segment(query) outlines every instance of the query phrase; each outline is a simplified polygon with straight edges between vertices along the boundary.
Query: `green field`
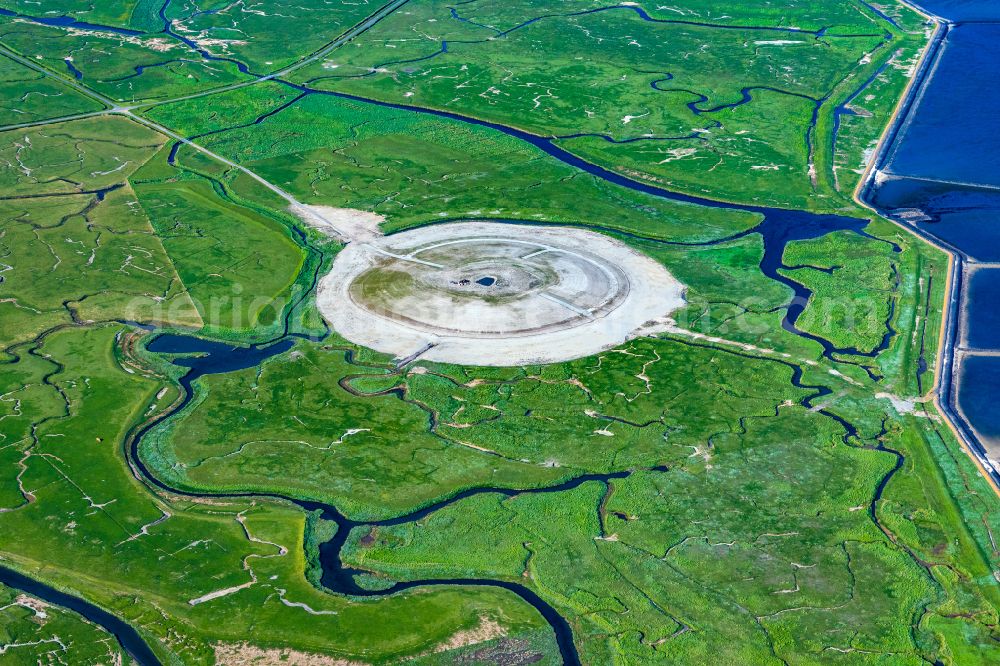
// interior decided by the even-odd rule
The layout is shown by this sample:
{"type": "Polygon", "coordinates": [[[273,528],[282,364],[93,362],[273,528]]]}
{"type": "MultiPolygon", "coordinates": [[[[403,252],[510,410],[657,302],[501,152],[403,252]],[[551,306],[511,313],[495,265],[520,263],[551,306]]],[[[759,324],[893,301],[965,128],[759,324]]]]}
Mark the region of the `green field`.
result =
{"type": "MultiPolygon", "coordinates": [[[[0,91],[0,297],[0,564],[106,609],[135,628],[163,664],[559,664],[563,634],[583,664],[988,664],[998,662],[998,500],[931,402],[948,258],[854,201],[853,190],[927,40],[922,19],[903,5],[880,6],[892,23],[854,0],[648,3],[407,1],[337,48],[323,49],[383,7],[376,2],[60,1],[0,2],[0,91]],[[314,304],[316,284],[342,246],[296,217],[293,202],[378,213],[386,233],[465,218],[584,227],[609,235],[662,263],[687,289],[671,332],[636,338],[597,355],[554,365],[496,368],[395,361],[330,333],[314,304]],[[726,202],[843,213],[848,228],[787,243],[773,278],[762,267],[770,248],[761,210],[700,205],[641,191],[636,181],[726,202]],[[163,334],[216,342],[212,351],[153,352],[163,334]],[[808,294],[794,328],[783,325],[794,292],[788,281],[808,294]],[[220,360],[186,390],[183,363],[203,367],[220,360]],[[564,620],[569,633],[555,633],[540,607],[564,620]],[[283,346],[265,360],[251,344],[283,346]],[[618,182],[587,162],[634,181],[618,182]]],[[[0,664],[112,664],[130,660],[114,636],[75,613],[0,586],[0,664]]]]}
{"type": "Polygon", "coordinates": [[[36,122],[50,118],[103,110],[103,105],[76,92],[67,86],[41,73],[33,71],[6,56],[0,55],[0,97],[3,101],[0,107],[0,125],[11,125],[36,122]]]}
{"type": "MultiPolygon", "coordinates": [[[[149,114],[155,121],[183,128],[185,135],[203,135],[199,144],[237,160],[306,202],[370,210],[387,216],[386,229],[397,230],[435,219],[472,218],[507,218],[600,225],[666,240],[701,241],[724,237],[753,226],[760,218],[748,213],[684,205],[616,187],[565,165],[535,148],[491,130],[463,125],[456,121],[434,119],[322,95],[310,95],[297,100],[283,87],[266,83],[277,96],[268,108],[260,88],[218,94],[212,116],[203,119],[191,113],[201,102],[194,100],[155,107],[149,114]]],[[[180,152],[181,161],[193,151],[185,147],[180,152]]]]}
{"type": "MultiPolygon", "coordinates": [[[[634,178],[665,184],[668,188],[716,198],[815,209],[840,210],[849,207],[831,172],[834,157],[833,114],[887,62],[904,60],[924,43],[923,28],[908,10],[899,11],[903,28],[885,21],[861,3],[784,3],[779,17],[770,2],[743,3],[737,13],[720,3],[682,2],[666,7],[641,4],[610,6],[586,0],[577,0],[541,8],[532,3],[420,3],[394,15],[380,26],[322,61],[296,72],[294,80],[308,86],[475,116],[559,139],[559,144],[580,156],[634,178]]],[[[876,123],[851,120],[849,154],[857,155],[861,140],[874,140],[887,120],[880,106],[876,123]]],[[[878,104],[893,105],[898,86],[878,104]]],[[[873,84],[892,78],[888,69],[873,84]]]]}
{"type": "Polygon", "coordinates": [[[194,180],[183,183],[142,183],[136,185],[138,199],[162,242],[203,321],[216,322],[214,326],[234,331],[250,332],[257,327],[266,328],[274,324],[285,304],[296,277],[303,266],[303,253],[280,223],[253,210],[235,205],[213,189],[210,182],[194,180]]]}

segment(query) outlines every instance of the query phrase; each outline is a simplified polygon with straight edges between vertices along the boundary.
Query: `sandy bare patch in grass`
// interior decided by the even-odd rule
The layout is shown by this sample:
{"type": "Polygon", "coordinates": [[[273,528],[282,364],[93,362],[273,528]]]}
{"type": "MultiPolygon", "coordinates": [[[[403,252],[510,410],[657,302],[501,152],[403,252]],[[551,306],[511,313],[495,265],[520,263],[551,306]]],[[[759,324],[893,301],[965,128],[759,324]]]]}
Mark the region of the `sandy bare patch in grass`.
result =
{"type": "Polygon", "coordinates": [[[367,666],[364,662],[346,660],[326,655],[303,652],[291,649],[265,648],[246,643],[215,643],[214,650],[216,663],[220,666],[367,666]]]}
{"type": "Polygon", "coordinates": [[[23,594],[19,594],[15,599],[14,604],[21,606],[32,611],[35,618],[43,623],[48,617],[47,609],[51,607],[49,604],[39,599],[23,594]]]}
{"type": "Polygon", "coordinates": [[[338,238],[345,241],[368,241],[383,235],[379,225],[386,219],[381,215],[366,211],[354,209],[300,204],[295,206],[291,206],[290,210],[308,225],[329,236],[338,238]]]}
{"type": "Polygon", "coordinates": [[[433,652],[436,653],[465,647],[507,636],[507,629],[491,617],[481,616],[478,625],[472,629],[456,632],[446,641],[434,648],[433,652]]]}

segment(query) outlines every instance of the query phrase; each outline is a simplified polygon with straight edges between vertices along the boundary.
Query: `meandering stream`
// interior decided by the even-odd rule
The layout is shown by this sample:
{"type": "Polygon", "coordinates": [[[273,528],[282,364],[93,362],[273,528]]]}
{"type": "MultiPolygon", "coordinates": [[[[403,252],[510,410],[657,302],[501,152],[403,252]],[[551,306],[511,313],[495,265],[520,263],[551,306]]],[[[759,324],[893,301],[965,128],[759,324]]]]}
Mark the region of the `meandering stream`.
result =
{"type": "MultiPolygon", "coordinates": [[[[732,236],[694,245],[718,245],[752,234],[759,234],[765,247],[760,269],[765,275],[789,287],[794,292],[781,324],[788,331],[818,344],[827,358],[843,362],[848,357],[872,358],[888,347],[895,333],[887,321],[885,337],[874,351],[837,347],[830,342],[795,326],[811,294],[808,288],[783,274],[780,270],[794,268],[783,263],[784,252],[788,242],[817,238],[841,230],[865,235],[866,221],[854,218],[756,206],[737,205],[674,192],[628,178],[582,159],[557,145],[558,138],[537,136],[517,129],[458,114],[405,105],[379,102],[351,95],[322,91],[295,85],[303,95],[321,94],[488,127],[529,143],[558,160],[612,184],[654,196],[710,207],[738,209],[759,213],[764,219],[754,228],[732,236]]],[[[456,502],[477,494],[490,493],[506,495],[561,492],[589,482],[608,483],[631,475],[632,469],[605,474],[585,474],[547,488],[514,489],[486,487],[467,490],[410,513],[382,521],[356,521],[341,514],[334,506],[271,494],[241,493],[212,494],[171,487],[143,462],[141,455],[142,438],[161,423],[163,419],[142,425],[129,439],[128,458],[140,479],[159,490],[178,495],[239,498],[255,497],[278,498],[295,504],[307,511],[317,511],[338,525],[336,536],[320,546],[323,585],[334,593],[357,596],[383,596],[418,587],[434,585],[460,585],[491,586],[507,589],[537,609],[553,630],[564,663],[580,664],[570,624],[547,602],[527,587],[510,581],[487,579],[439,579],[398,582],[385,589],[373,590],[360,586],[355,578],[359,572],[345,565],[340,555],[353,529],[402,524],[415,521],[456,502]]],[[[302,335],[289,331],[290,307],[285,317],[283,333],[269,341],[245,348],[178,335],[159,335],[148,346],[149,352],[175,354],[197,354],[173,359],[174,364],[190,369],[179,381],[185,394],[170,413],[175,415],[190,403],[198,377],[255,367],[267,359],[289,350],[302,335]]],[[[111,631],[140,664],[160,664],[156,657],[133,628],[97,607],[0,566],[0,581],[72,610],[111,631]]],[[[828,387],[802,384],[803,368],[791,362],[771,360],[792,368],[792,384],[815,391],[801,403],[811,409],[814,400],[831,393],[828,387]]],[[[880,445],[871,447],[895,456],[895,466],[881,481],[873,496],[869,516],[882,529],[874,508],[887,482],[903,466],[903,455],[880,445]]],[[[837,421],[844,429],[845,444],[858,435],[855,426],[825,409],[818,412],[837,421]]],[[[606,231],[644,242],[664,242],[610,229],[606,231]]],[[[314,262],[311,286],[314,290],[319,262],[314,262]]],[[[975,196],[989,198],[993,190],[983,193],[977,188],[975,196]]],[[[669,473],[665,468],[654,468],[655,472],[669,473]]],[[[298,235],[301,242],[309,249],[304,236],[298,235]]],[[[1000,191],[995,203],[1000,210],[1000,191]]]]}
{"type": "MultiPolygon", "coordinates": [[[[509,590],[534,607],[553,629],[563,662],[574,666],[580,662],[569,623],[556,609],[525,585],[506,580],[477,578],[449,579],[425,579],[397,582],[384,589],[373,590],[357,585],[356,576],[361,572],[344,565],[342,558],[343,549],[353,529],[403,524],[417,521],[438,510],[474,495],[489,493],[511,496],[526,493],[554,493],[569,490],[588,482],[606,483],[631,475],[632,469],[604,474],[584,474],[549,487],[520,489],[483,487],[466,490],[404,515],[380,521],[358,521],[346,517],[335,506],[271,493],[205,493],[172,486],[164,481],[143,461],[141,453],[142,437],[162,423],[162,419],[145,425],[131,437],[128,455],[133,468],[144,481],[165,492],[181,495],[223,498],[277,498],[293,503],[307,511],[319,511],[324,519],[335,522],[338,529],[332,540],[320,545],[321,584],[333,593],[367,597],[384,596],[419,587],[438,585],[492,586],[509,590]]],[[[824,353],[853,353],[832,346],[829,342],[797,330],[793,322],[801,312],[810,294],[806,288],[780,274],[778,270],[785,267],[781,260],[787,242],[820,237],[834,231],[846,230],[863,234],[864,220],[835,216],[819,216],[801,212],[765,209],[770,213],[759,225],[745,232],[717,240],[691,244],[704,246],[727,243],[752,233],[760,234],[766,247],[760,269],[770,276],[792,287],[797,296],[788,309],[785,320],[792,333],[823,342],[824,353]]],[[[290,333],[287,315],[284,333],[273,340],[246,348],[174,334],[156,336],[146,347],[151,353],[182,354],[171,362],[190,370],[179,380],[185,395],[169,413],[177,414],[190,404],[195,392],[194,382],[200,377],[258,366],[267,359],[287,351],[300,335],[290,333]]],[[[832,393],[828,387],[802,383],[802,366],[783,360],[770,360],[791,368],[793,385],[813,392],[800,402],[804,408],[813,408],[815,400],[832,393]]],[[[857,430],[850,422],[824,409],[818,412],[843,426],[845,444],[857,436],[857,430]]],[[[874,508],[881,490],[894,472],[901,468],[903,460],[899,452],[883,449],[897,457],[895,468],[883,479],[872,503],[871,518],[881,527],[874,508]]],[[[636,241],[677,244],[626,233],[614,232],[636,241]]],[[[887,345],[892,333],[890,328],[882,345],[887,345]]],[[[523,221],[506,220],[509,224],[529,224],[523,221]]],[[[725,351],[758,360],[749,354],[725,351]]],[[[667,468],[653,468],[658,472],[668,472],[667,468]]]]}

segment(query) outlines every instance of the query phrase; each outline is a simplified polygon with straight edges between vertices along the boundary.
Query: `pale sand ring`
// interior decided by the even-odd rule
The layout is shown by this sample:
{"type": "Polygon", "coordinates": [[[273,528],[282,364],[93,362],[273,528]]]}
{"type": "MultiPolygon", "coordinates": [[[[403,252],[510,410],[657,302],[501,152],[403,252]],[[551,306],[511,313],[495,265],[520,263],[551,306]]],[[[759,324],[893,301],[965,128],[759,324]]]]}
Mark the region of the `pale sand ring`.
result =
{"type": "Polygon", "coordinates": [[[668,329],[670,313],[684,305],[684,287],[659,262],[606,235],[571,227],[548,227],[487,222],[458,222],[431,226],[349,243],[337,256],[330,271],[319,283],[317,306],[336,331],[349,341],[392,355],[405,362],[420,359],[466,365],[509,366],[552,363],[588,356],[618,345],[631,338],[668,329]]]}

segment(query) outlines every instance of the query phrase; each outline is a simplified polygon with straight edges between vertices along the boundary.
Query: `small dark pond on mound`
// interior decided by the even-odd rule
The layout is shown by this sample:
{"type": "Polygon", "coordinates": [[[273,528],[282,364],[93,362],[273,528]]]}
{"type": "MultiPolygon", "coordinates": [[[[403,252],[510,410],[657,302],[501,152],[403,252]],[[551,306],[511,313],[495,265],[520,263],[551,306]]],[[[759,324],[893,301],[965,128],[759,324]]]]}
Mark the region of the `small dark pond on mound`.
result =
{"type": "Polygon", "coordinates": [[[484,286],[489,287],[494,285],[497,280],[493,277],[486,276],[476,280],[476,283],[484,286]]]}

